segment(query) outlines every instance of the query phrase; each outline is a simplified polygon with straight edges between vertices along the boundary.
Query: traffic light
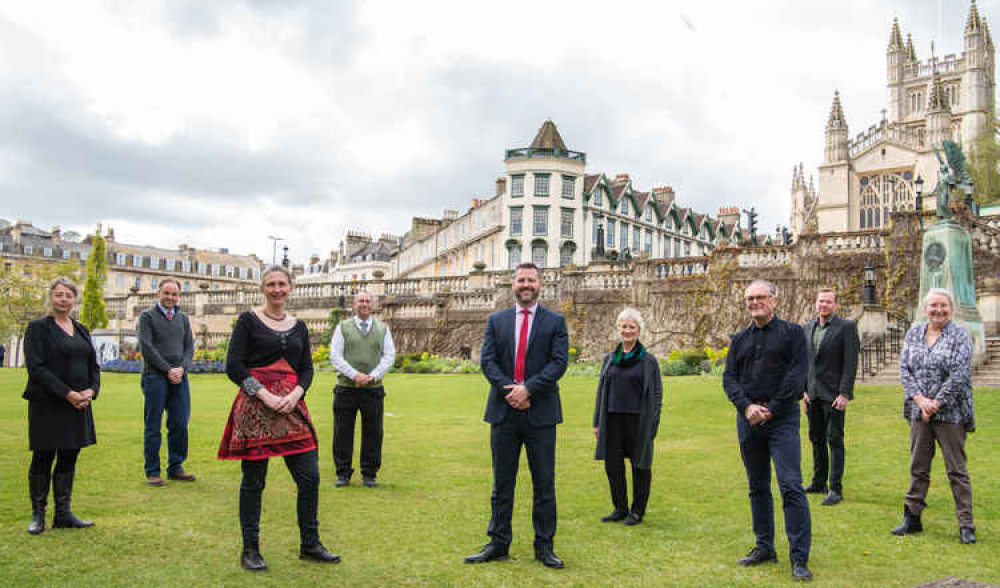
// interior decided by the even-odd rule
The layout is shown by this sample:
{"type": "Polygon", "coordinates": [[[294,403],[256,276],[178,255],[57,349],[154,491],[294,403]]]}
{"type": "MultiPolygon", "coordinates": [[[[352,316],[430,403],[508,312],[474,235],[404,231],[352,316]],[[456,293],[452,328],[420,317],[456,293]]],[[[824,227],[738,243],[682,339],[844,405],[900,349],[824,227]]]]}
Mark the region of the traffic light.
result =
{"type": "Polygon", "coordinates": [[[758,214],[752,206],[749,210],[745,209],[742,211],[747,214],[748,224],[748,231],[752,236],[756,236],[757,226],[757,222],[758,214]]]}

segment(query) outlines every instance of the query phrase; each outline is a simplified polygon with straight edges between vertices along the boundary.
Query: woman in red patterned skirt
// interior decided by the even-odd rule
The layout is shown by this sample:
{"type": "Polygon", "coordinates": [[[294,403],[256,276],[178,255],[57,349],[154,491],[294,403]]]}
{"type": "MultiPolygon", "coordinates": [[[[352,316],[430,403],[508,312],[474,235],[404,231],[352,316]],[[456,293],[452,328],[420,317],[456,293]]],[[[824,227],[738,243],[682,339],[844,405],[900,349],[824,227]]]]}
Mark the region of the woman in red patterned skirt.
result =
{"type": "Polygon", "coordinates": [[[297,486],[297,514],[300,533],[300,558],[338,564],[340,557],[331,553],[320,543],[317,517],[320,474],[318,466],[316,433],[303,398],[314,377],[308,330],[304,322],[290,315],[284,307],[293,289],[293,279],[287,268],[273,265],[264,272],[260,283],[266,304],[261,308],[242,313],[235,323],[228,350],[226,373],[240,388],[232,407],[218,454],[218,459],[241,459],[243,476],[240,488],[239,510],[243,541],[241,564],[246,570],[261,571],[267,567],[259,548],[259,528],[262,492],[265,486],[269,458],[282,456],[297,486]]]}

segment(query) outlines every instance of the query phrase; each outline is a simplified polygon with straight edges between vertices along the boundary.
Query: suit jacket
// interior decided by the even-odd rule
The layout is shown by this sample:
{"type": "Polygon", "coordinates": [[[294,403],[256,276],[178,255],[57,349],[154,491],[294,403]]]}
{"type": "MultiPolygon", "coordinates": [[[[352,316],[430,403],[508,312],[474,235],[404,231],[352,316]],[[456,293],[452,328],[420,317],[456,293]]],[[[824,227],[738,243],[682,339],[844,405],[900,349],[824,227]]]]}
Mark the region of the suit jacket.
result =
{"type": "MultiPolygon", "coordinates": [[[[558,380],[566,371],[568,360],[568,334],[564,316],[539,306],[531,326],[525,359],[525,385],[530,393],[531,408],[527,409],[529,422],[532,426],[547,426],[562,423],[562,416],[558,380]]],[[[516,306],[491,314],[488,318],[481,351],[481,365],[483,373],[491,386],[484,417],[485,422],[500,424],[513,409],[504,398],[510,392],[503,387],[514,383],[513,375],[516,356],[515,326],[516,306]]]]}
{"type": "Polygon", "coordinates": [[[839,395],[843,395],[849,399],[853,399],[853,389],[856,376],[860,342],[856,322],[832,315],[827,330],[815,354],[813,347],[813,332],[818,323],[817,319],[807,321],[804,326],[809,362],[809,369],[806,382],[806,391],[811,396],[830,403],[839,395]]]}
{"type": "Polygon", "coordinates": [[[89,332],[86,327],[77,321],[71,319],[75,329],[90,346],[90,350],[85,371],[79,366],[70,365],[60,343],[62,331],[50,315],[31,322],[27,327],[24,342],[24,349],[28,380],[22,397],[27,400],[43,402],[48,404],[65,403],[65,398],[70,391],[78,391],[88,388],[92,389],[96,400],[100,389],[100,370],[89,332]],[[76,382],[69,383],[71,374],[82,372],[86,371],[86,378],[78,378],[76,382]]]}

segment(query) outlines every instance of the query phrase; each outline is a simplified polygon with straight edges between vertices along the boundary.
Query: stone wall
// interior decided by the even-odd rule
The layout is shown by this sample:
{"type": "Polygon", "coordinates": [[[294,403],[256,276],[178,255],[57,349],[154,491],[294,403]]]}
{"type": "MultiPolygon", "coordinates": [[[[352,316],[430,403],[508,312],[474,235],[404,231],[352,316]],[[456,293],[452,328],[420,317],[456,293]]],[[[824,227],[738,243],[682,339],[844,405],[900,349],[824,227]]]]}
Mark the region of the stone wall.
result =
{"type": "MultiPolygon", "coordinates": [[[[779,288],[779,316],[800,322],[813,315],[815,293],[821,286],[837,289],[843,316],[855,317],[860,314],[864,267],[870,262],[876,271],[877,301],[892,313],[913,319],[918,297],[921,236],[920,218],[915,212],[893,213],[891,226],[878,231],[802,235],[793,245],[747,248],[722,246],[706,257],[638,260],[628,264],[594,262],[585,268],[547,269],[543,272],[542,304],[565,314],[571,342],[587,360],[600,357],[615,344],[614,323],[618,313],[628,305],[641,310],[647,327],[642,339],[655,354],[664,355],[674,348],[708,345],[726,346],[730,334],[746,326],[747,318],[742,299],[746,286],[755,279],[768,279],[779,288]]],[[[289,304],[291,312],[306,321],[318,344],[331,307],[342,307],[347,317],[354,293],[367,289],[375,298],[377,315],[390,325],[399,352],[428,352],[458,357],[466,347],[478,359],[487,314],[512,304],[510,272],[474,272],[470,276],[307,285],[297,288],[289,304]]],[[[182,304],[192,315],[195,331],[212,343],[225,339],[235,314],[263,303],[259,291],[206,291],[182,295],[182,304]]],[[[993,292],[997,287],[985,288],[984,280],[1000,275],[1000,230],[981,220],[960,214],[959,220],[971,230],[978,292],[993,292]]],[[[108,301],[120,328],[131,328],[139,311],[155,302],[151,294],[108,301]]]]}

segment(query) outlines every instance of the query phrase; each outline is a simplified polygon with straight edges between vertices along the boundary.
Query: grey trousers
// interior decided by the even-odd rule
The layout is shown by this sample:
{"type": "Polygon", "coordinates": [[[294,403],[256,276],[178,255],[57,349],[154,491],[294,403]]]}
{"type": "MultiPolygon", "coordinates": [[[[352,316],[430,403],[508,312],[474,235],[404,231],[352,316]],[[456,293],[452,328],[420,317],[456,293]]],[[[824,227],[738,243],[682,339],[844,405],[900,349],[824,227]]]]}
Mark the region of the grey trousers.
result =
{"type": "Polygon", "coordinates": [[[910,436],[911,440],[910,486],[905,496],[905,504],[911,513],[919,515],[927,505],[925,499],[930,483],[931,464],[935,453],[935,442],[940,446],[956,507],[956,514],[959,527],[973,527],[972,500],[972,491],[970,478],[966,468],[965,438],[966,432],[962,424],[933,422],[928,423],[919,420],[911,422],[910,436]]]}

